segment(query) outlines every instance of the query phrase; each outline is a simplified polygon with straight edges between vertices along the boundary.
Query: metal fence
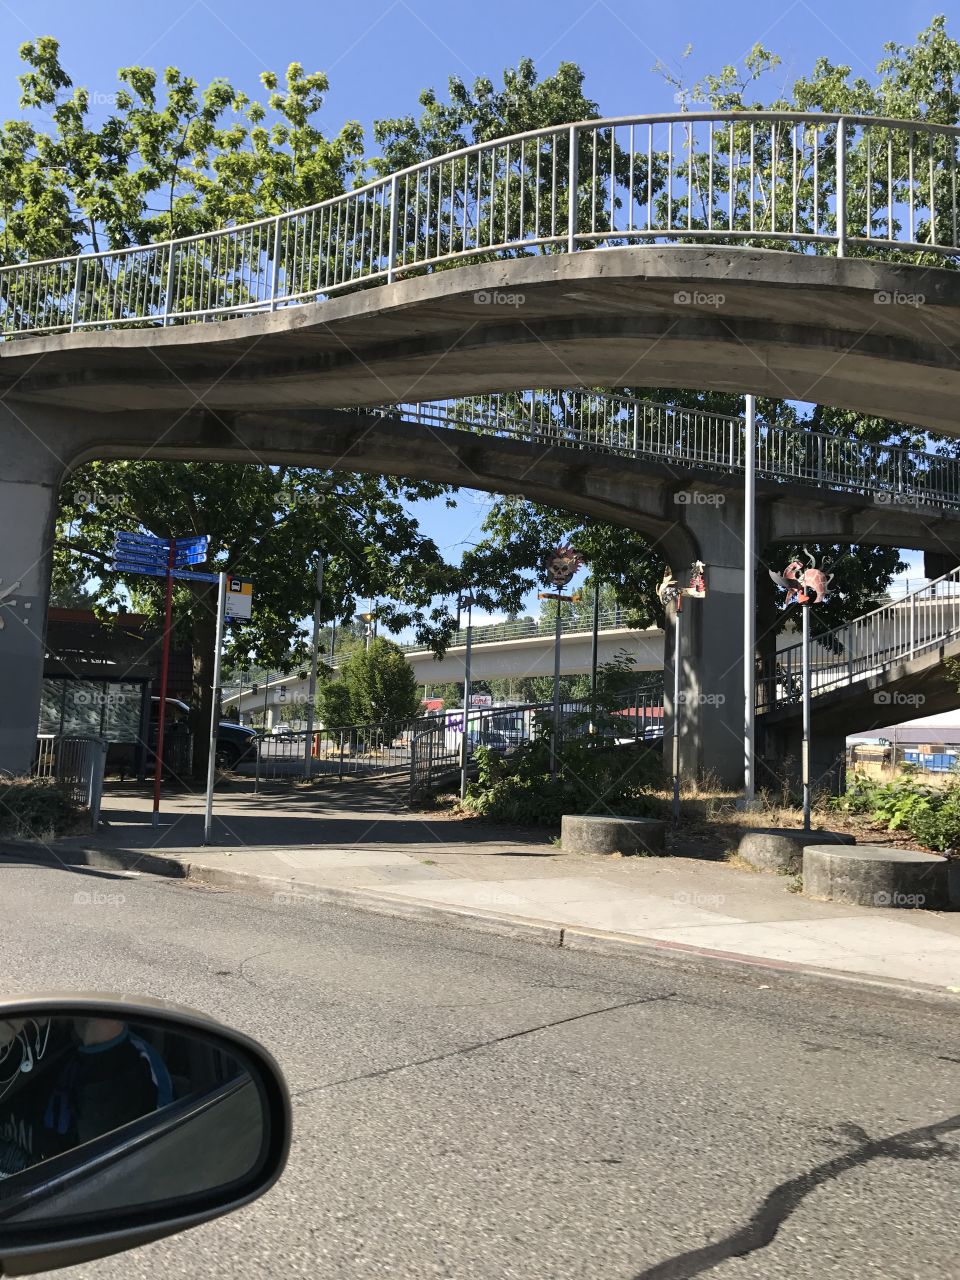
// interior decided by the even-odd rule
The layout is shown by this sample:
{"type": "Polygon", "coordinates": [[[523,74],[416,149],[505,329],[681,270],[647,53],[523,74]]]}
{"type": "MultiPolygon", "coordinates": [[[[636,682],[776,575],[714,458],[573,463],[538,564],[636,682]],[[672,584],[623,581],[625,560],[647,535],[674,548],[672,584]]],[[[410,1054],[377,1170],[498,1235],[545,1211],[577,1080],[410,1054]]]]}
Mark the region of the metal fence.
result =
{"type": "Polygon", "coordinates": [[[928,122],[800,112],[685,112],[668,115],[589,120],[484,142],[410,167],[316,205],[212,232],[146,245],[12,265],[0,270],[0,333],[11,336],[122,325],[202,322],[314,301],[341,291],[456,263],[645,243],[744,244],[809,253],[917,255],[923,263],[960,254],[957,178],[959,128],[928,122]]]}
{"type": "MultiPolygon", "coordinates": [[[[542,637],[553,638],[556,630],[555,618],[540,619],[524,618],[488,625],[476,625],[472,627],[472,642],[473,646],[517,639],[542,637]]],[[[616,629],[631,630],[626,611],[620,608],[600,610],[598,627],[602,632],[616,629]]],[[[580,616],[561,616],[561,634],[590,633],[592,629],[592,617],[585,619],[580,616]]],[[[447,649],[466,645],[467,631],[462,628],[452,634],[447,645],[447,649]]],[[[421,643],[412,642],[400,646],[404,652],[427,652],[429,648],[421,643]]]]}
{"type": "MultiPolygon", "coordinates": [[[[235,767],[235,773],[254,778],[256,788],[263,784],[291,785],[308,779],[409,775],[413,794],[460,765],[464,713],[460,709],[407,721],[391,721],[329,729],[258,734],[248,755],[235,767]]],[[[603,701],[594,715],[589,700],[565,700],[562,705],[561,732],[564,738],[581,737],[608,744],[634,742],[661,736],[663,719],[662,692],[652,683],[603,701]]],[[[550,730],[553,702],[470,709],[467,730],[468,758],[483,746],[508,752],[550,730]]]]}
{"type": "Polygon", "coordinates": [[[48,733],[39,733],[37,737],[37,746],[34,761],[33,776],[44,779],[53,777],[55,762],[55,749],[56,735],[48,733]]]}
{"type": "MultiPolygon", "coordinates": [[[[960,567],[900,599],[888,603],[848,623],[813,638],[811,645],[811,682],[814,695],[850,685],[856,681],[881,674],[891,664],[906,661],[960,636],[960,567]]],[[[801,697],[802,646],[798,643],[782,650],[764,666],[758,686],[757,709],[767,712],[783,704],[798,703],[801,697]]]]}
{"type": "Polygon", "coordinates": [[[54,777],[67,791],[73,802],[88,809],[93,832],[98,829],[108,742],[102,738],[77,736],[57,738],[55,748],[54,777]]]}
{"type": "MultiPolygon", "coordinates": [[[[679,468],[741,473],[745,470],[745,426],[743,418],[701,410],[684,408],[618,395],[565,390],[494,394],[381,408],[378,412],[433,427],[451,427],[539,444],[665,461],[679,468]]],[[[960,507],[960,459],[918,450],[795,428],[767,426],[758,431],[755,462],[759,478],[873,495],[877,504],[910,504],[960,507]]]]}

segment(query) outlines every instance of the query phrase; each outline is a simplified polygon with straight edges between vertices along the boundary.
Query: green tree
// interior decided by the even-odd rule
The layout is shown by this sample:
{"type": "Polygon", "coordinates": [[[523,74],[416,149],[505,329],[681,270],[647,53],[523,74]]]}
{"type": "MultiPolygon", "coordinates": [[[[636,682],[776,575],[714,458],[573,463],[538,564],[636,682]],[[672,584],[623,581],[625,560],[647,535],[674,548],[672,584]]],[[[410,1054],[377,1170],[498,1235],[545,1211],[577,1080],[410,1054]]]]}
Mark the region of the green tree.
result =
{"type": "MultiPolygon", "coordinates": [[[[315,202],[342,192],[361,167],[362,132],[353,122],[328,139],[316,123],[328,84],[325,76],[293,62],[282,79],[273,72],[263,73],[264,103],[217,78],[204,89],[177,68],[122,67],[113,106],[100,123],[93,122],[89,91],[73,84],[60,62],[58,41],[45,36],[22,46],[21,105],[24,117],[0,126],[0,263],[118,247],[189,234],[315,202]]],[[[430,608],[431,597],[455,589],[434,544],[421,536],[406,503],[441,492],[438,486],[349,477],[332,500],[323,492],[331,477],[308,468],[140,462],[94,462],[72,477],[63,494],[53,580],[93,595],[100,606],[112,608],[127,600],[156,620],[162,606],[162,585],[155,580],[119,575],[110,568],[110,549],[116,529],[139,529],[163,536],[206,532],[211,538],[211,564],[256,580],[254,621],[230,630],[227,664],[287,669],[304,658],[305,640],[299,621],[312,610],[313,556],[320,547],[328,554],[323,615],[332,621],[351,618],[354,597],[390,592],[395,599],[380,611],[387,625],[415,624],[427,642],[446,632],[446,610],[430,608]]],[[[211,694],[215,602],[213,588],[192,582],[176,589],[177,624],[194,646],[194,769],[203,776],[211,694]]],[[[7,293],[7,307],[45,305],[7,293]]]]}
{"type": "Polygon", "coordinates": [[[348,692],[351,715],[354,723],[369,723],[388,722],[398,724],[415,717],[421,712],[421,696],[413,669],[398,645],[382,637],[376,637],[367,647],[358,647],[346,659],[342,668],[342,681],[348,692]]]}

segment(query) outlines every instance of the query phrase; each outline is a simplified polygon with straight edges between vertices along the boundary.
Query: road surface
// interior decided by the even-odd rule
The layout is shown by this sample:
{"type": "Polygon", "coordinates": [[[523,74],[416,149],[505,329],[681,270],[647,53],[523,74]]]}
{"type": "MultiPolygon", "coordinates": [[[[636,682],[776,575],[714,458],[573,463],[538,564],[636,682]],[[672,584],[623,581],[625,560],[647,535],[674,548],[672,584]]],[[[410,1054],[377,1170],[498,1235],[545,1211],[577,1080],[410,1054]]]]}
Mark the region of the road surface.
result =
{"type": "Polygon", "coordinates": [[[960,1034],[951,1012],[822,983],[807,984],[756,969],[742,976],[698,962],[614,959],[313,904],[294,905],[144,876],[135,879],[3,861],[0,969],[10,990],[64,988],[139,991],[198,1007],[262,1039],[282,1063],[292,1090],[296,1128],[290,1165],[280,1184],[252,1207],[183,1235],[65,1273],[74,1278],[259,1276],[487,1280],[590,1277],[654,1280],[707,1276],[722,1280],[959,1277],[956,1218],[960,1189],[960,1034]]]}

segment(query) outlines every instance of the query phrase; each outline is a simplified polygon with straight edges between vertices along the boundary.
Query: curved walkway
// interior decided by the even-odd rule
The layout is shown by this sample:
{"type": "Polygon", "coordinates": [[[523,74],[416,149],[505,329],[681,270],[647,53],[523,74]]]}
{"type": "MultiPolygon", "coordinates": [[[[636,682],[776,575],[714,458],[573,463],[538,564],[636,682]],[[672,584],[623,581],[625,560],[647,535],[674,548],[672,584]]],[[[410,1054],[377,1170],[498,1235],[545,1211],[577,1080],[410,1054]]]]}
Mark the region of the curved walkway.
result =
{"type": "Polygon", "coordinates": [[[760,112],[685,112],[672,115],[587,120],[485,142],[418,164],[311,207],[181,239],[6,267],[0,273],[0,329],[8,336],[135,324],[197,322],[310,302],[359,285],[390,283],[401,276],[465,262],[646,243],[745,244],[802,253],[875,254],[895,262],[929,263],[960,254],[956,174],[959,129],[951,126],[822,113],[760,112]]]}
{"type": "MultiPolygon", "coordinates": [[[[503,393],[383,408],[380,412],[431,427],[452,427],[544,445],[566,447],[639,459],[650,458],[669,461],[681,472],[702,470],[741,473],[745,470],[745,426],[743,418],[697,409],[689,409],[614,394],[573,389],[538,391],[527,394],[503,393]]],[[[880,502],[927,505],[960,510],[960,459],[800,429],[771,426],[759,429],[754,463],[758,477],[845,492],[872,494],[880,502]]]]}

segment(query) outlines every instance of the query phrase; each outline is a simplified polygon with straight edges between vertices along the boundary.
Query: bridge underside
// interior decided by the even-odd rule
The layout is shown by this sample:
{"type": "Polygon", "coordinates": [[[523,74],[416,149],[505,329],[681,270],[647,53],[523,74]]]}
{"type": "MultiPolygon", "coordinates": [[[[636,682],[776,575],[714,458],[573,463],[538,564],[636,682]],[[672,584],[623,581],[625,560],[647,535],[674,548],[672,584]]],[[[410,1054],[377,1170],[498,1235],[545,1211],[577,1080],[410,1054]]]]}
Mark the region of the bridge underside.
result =
{"type": "Polygon", "coordinates": [[[308,304],[221,322],[69,334],[0,345],[0,394],[19,400],[97,410],[185,408],[199,401],[214,409],[368,405],[542,386],[673,386],[812,400],[960,435],[956,409],[960,385],[960,272],[875,261],[725,247],[673,245],[620,248],[504,260],[429,274],[308,304]]]}
{"type": "MultiPolygon", "coordinates": [[[[735,786],[743,766],[735,745],[742,734],[742,676],[743,519],[741,479],[712,472],[681,471],[668,465],[389,420],[377,415],[321,410],[304,413],[213,411],[209,408],[94,414],[20,402],[0,406],[0,434],[5,450],[0,500],[0,591],[13,591],[3,610],[10,622],[0,634],[0,663],[11,690],[0,703],[0,769],[28,769],[36,728],[43,654],[43,631],[57,494],[64,472],[90,458],[117,457],[297,464],[342,470],[376,472],[509,493],[641,531],[679,574],[696,557],[710,565],[708,598],[692,607],[684,628],[685,686],[689,695],[680,710],[686,771],[710,773],[735,786]]],[[[960,559],[960,518],[952,514],[879,505],[867,497],[772,483],[759,485],[759,546],[781,539],[883,544],[927,550],[960,559]]],[[[672,653],[672,619],[668,619],[666,653],[672,653]]]]}

